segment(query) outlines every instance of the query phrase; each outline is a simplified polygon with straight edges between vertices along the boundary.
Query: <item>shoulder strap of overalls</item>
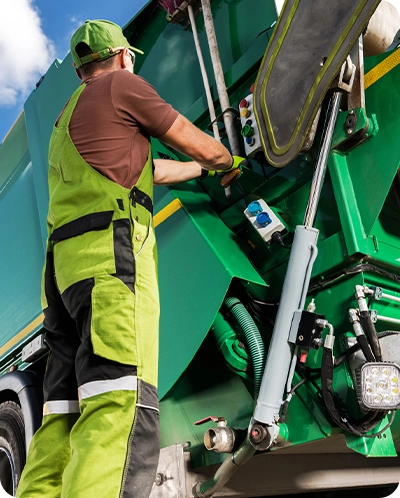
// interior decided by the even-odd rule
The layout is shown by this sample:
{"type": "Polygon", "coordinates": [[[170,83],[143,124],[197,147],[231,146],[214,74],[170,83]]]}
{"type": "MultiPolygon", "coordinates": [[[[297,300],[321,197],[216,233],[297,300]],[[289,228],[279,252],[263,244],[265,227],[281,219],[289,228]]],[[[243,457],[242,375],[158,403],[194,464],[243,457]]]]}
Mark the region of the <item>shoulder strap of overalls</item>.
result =
{"type": "Polygon", "coordinates": [[[82,92],[85,88],[87,84],[82,84],[72,95],[66,105],[58,122],[57,127],[60,128],[64,127],[68,127],[72,114],[75,108],[79,98],[82,92]]]}

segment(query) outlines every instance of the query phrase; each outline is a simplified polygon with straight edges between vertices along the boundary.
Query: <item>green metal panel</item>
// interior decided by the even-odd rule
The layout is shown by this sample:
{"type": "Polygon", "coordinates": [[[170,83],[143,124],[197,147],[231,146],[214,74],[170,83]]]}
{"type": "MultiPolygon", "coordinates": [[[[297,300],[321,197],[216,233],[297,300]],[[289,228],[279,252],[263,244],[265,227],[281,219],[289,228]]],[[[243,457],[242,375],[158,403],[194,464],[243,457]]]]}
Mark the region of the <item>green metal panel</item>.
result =
{"type": "MultiPolygon", "coordinates": [[[[137,71],[156,87],[162,97],[194,122],[207,110],[207,104],[191,28],[185,29],[181,26],[167,23],[165,11],[152,2],[144,13],[141,24],[134,20],[126,26],[125,33],[132,33],[132,41],[145,52],[146,58],[137,57],[137,71]],[[203,105],[196,111],[191,109],[200,98],[203,105]],[[144,24],[147,14],[152,27],[148,30],[144,24]]],[[[211,4],[222,63],[224,72],[231,72],[226,78],[228,87],[238,84],[238,72],[249,71],[262,56],[268,41],[268,35],[264,33],[258,38],[276,19],[275,2],[265,2],[265,0],[252,0],[250,8],[247,0],[237,0],[228,3],[223,0],[214,0],[211,4]],[[234,65],[241,60],[239,66],[234,65]]],[[[199,15],[196,22],[210,84],[214,87],[213,71],[204,28],[203,16],[199,15]]],[[[215,87],[212,94],[217,97],[215,87]]]]}
{"type": "Polygon", "coordinates": [[[366,242],[366,237],[361,217],[360,210],[354,190],[354,185],[349,174],[347,158],[335,152],[330,155],[329,169],[332,180],[334,186],[334,190],[343,232],[346,243],[347,253],[351,256],[360,253],[367,254],[368,250],[366,242]]]}
{"type": "Polygon", "coordinates": [[[211,326],[222,303],[232,279],[236,277],[245,281],[265,285],[265,283],[251,265],[235,239],[234,235],[213,212],[209,206],[210,199],[198,186],[196,182],[188,182],[181,190],[165,190],[161,201],[166,205],[177,197],[181,200],[183,207],[173,214],[156,228],[159,252],[159,280],[161,300],[159,392],[161,398],[169,390],[186,368],[194,356],[211,326]]]}
{"type": "Polygon", "coordinates": [[[203,443],[203,435],[208,426],[195,426],[194,422],[210,415],[225,417],[229,426],[245,430],[253,410],[253,399],[241,380],[227,369],[221,367],[223,361],[215,347],[215,343],[208,337],[185,372],[161,402],[160,407],[161,441],[161,448],[178,442],[184,444],[189,441],[193,467],[199,467],[221,461],[226,456],[205,450],[203,443]]]}
{"type": "Polygon", "coordinates": [[[4,195],[3,191],[9,182],[13,173],[20,163],[24,161],[29,153],[28,149],[28,145],[26,131],[25,116],[23,113],[17,120],[6,138],[0,146],[0,162],[1,166],[0,171],[0,188],[2,195],[4,195]]]}
{"type": "Polygon", "coordinates": [[[72,59],[70,53],[63,62],[57,60],[51,65],[37,89],[31,93],[24,106],[27,125],[26,124],[30,155],[32,159],[33,171],[37,195],[42,237],[44,247],[47,236],[47,229],[46,222],[48,206],[48,187],[47,182],[48,160],[48,145],[54,124],[58,116],[71,94],[80,83],[72,67],[72,59]]]}
{"type": "Polygon", "coordinates": [[[29,160],[29,156],[25,155],[23,159],[13,172],[12,180],[7,186],[7,191],[2,191],[0,198],[0,209],[2,224],[0,251],[0,268],[2,285],[0,287],[1,316],[0,360],[25,338],[16,337],[18,333],[30,324],[40,313],[40,288],[42,268],[44,257],[33,177],[32,165],[29,160]]]}
{"type": "MultiPolygon", "coordinates": [[[[396,457],[397,453],[395,448],[391,431],[390,430],[383,432],[382,437],[372,438],[362,438],[347,434],[346,435],[346,440],[348,447],[359,453],[369,457],[396,457]]],[[[373,431],[377,432],[384,428],[388,423],[388,417],[385,417],[373,431]]]]}
{"type": "MultiPolygon", "coordinates": [[[[400,65],[396,65],[366,90],[366,104],[367,116],[376,115],[379,128],[378,133],[353,151],[349,156],[349,170],[353,183],[355,196],[360,207],[360,212],[366,234],[369,235],[386,198],[393,180],[395,173],[400,165],[400,142],[398,138],[398,132],[400,121],[400,94],[399,89],[400,65]],[[379,168],[379,174],[377,174],[377,165],[385,165],[379,168]]],[[[391,52],[365,60],[365,72],[391,55],[391,52]]]]}

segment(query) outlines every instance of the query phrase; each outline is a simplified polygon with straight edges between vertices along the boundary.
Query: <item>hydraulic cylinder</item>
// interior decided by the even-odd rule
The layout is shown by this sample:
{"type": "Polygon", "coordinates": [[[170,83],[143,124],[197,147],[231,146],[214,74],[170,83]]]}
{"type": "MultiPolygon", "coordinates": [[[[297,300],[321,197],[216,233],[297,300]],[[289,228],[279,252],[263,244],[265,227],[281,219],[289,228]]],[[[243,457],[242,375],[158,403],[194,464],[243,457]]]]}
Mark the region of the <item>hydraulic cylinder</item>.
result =
{"type": "Polygon", "coordinates": [[[271,426],[278,418],[290,366],[292,360],[294,345],[289,342],[289,333],[294,312],[302,307],[303,290],[308,288],[310,276],[309,266],[312,262],[312,257],[316,247],[319,231],[313,227],[297,226],[282,292],[280,304],[261,385],[258,399],[252,422],[256,421],[271,426]]]}

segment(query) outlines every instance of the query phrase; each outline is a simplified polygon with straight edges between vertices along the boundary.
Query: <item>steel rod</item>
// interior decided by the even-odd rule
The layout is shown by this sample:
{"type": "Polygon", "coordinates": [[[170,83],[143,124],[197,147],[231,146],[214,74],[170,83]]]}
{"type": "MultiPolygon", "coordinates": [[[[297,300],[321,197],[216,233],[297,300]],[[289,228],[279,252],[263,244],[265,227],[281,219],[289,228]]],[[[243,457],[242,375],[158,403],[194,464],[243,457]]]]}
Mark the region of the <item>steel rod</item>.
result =
{"type": "Polygon", "coordinates": [[[323,136],[322,143],[319,153],[311,187],[310,195],[307,206],[304,219],[304,226],[308,227],[312,227],[314,223],[324,179],[326,174],[327,164],[331,146],[333,134],[336,122],[337,115],[339,111],[342,94],[339,92],[335,92],[331,100],[331,107],[325,131],[323,136]]]}
{"type": "Polygon", "coordinates": [[[194,15],[192,5],[188,3],[188,12],[192,29],[193,36],[196,48],[196,51],[200,67],[201,72],[207,100],[209,110],[210,118],[212,125],[214,136],[216,140],[221,141],[217,122],[216,121],[216,117],[213,99],[211,93],[208,77],[201,48],[194,15]]]}
{"type": "Polygon", "coordinates": [[[379,315],[377,315],[377,320],[398,325],[400,325],[400,319],[397,319],[385,316],[379,315]]]}
{"type": "Polygon", "coordinates": [[[382,292],[381,297],[386,299],[389,300],[396,302],[400,302],[400,298],[395,296],[390,295],[385,293],[383,293],[382,292]]]}
{"type": "Polygon", "coordinates": [[[240,149],[238,139],[234,125],[232,113],[228,112],[225,112],[230,106],[228,94],[226,88],[222,66],[219,52],[209,0],[201,0],[207,37],[216,81],[217,89],[221,107],[225,127],[232,155],[240,155],[240,149]]]}

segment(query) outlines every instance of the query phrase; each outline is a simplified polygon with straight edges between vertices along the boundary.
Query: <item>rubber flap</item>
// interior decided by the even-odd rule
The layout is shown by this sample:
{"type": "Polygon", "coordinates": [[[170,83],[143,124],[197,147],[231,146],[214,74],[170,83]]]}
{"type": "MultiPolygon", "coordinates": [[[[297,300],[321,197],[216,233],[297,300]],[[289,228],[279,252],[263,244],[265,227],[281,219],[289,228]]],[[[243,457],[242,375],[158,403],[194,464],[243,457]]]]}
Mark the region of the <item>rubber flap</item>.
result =
{"type": "Polygon", "coordinates": [[[323,0],[304,1],[296,0],[286,0],[259,70],[254,92],[255,112],[266,157],[269,162],[278,168],[284,166],[294,159],[303,149],[315,117],[323,99],[355,43],[367,25],[380,0],[336,0],[335,2],[323,0]]]}

